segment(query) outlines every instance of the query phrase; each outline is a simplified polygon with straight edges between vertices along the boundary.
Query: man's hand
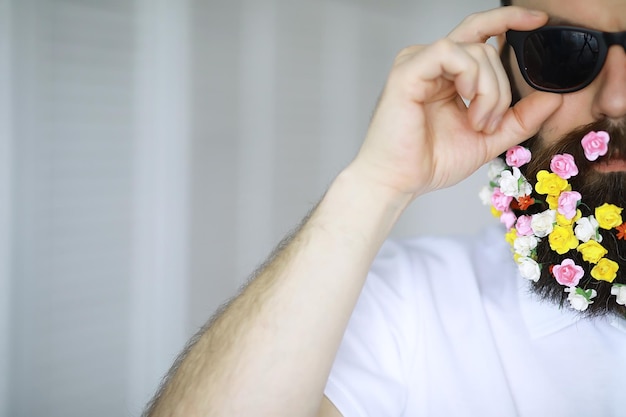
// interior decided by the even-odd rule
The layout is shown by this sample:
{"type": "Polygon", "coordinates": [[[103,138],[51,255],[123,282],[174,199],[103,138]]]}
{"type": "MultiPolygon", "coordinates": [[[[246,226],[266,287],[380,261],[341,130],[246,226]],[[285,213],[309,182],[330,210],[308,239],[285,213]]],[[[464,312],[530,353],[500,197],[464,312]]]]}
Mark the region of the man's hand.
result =
{"type": "Polygon", "coordinates": [[[445,38],[431,45],[408,47],[397,56],[373,119],[364,144],[353,165],[364,176],[375,183],[409,195],[413,198],[423,193],[453,185],[469,176],[478,168],[510,147],[534,135],[546,119],[560,106],[561,97],[555,94],[533,93],[511,108],[510,84],[495,48],[485,43],[490,37],[502,35],[509,29],[530,30],[544,25],[548,17],[544,12],[532,12],[512,5],[469,16],[445,38]],[[470,102],[466,107],[463,98],[470,102]]]}
{"type": "Polygon", "coordinates": [[[202,333],[176,363],[162,388],[146,412],[149,416],[292,416],[337,415],[338,411],[324,397],[324,387],[343,334],[374,257],[399,216],[411,199],[425,192],[454,184],[509,147],[531,136],[561,103],[560,95],[533,93],[510,110],[510,90],[508,80],[495,50],[484,43],[490,36],[503,34],[508,28],[531,29],[544,25],[548,17],[511,6],[470,16],[446,38],[432,45],[408,48],[397,57],[362,148],[353,163],[338,176],[316,209],[298,232],[277,251],[249,284],[202,333]]]}

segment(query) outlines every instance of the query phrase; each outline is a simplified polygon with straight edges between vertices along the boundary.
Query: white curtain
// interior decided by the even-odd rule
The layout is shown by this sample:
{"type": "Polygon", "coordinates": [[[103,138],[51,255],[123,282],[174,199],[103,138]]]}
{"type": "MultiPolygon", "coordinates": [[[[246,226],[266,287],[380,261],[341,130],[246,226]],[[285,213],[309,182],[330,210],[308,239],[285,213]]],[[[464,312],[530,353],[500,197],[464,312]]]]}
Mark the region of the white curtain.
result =
{"type": "MultiPolygon", "coordinates": [[[[313,207],[335,175],[356,153],[392,61],[399,49],[414,42],[427,42],[442,36],[468,12],[498,5],[493,0],[448,0],[441,2],[411,0],[0,0],[0,336],[0,417],[137,415],[186,339],[235,291],[278,241],[313,207]]],[[[405,215],[394,234],[472,232],[490,221],[488,211],[480,206],[476,194],[483,181],[481,174],[459,187],[429,197],[405,215]],[[472,217],[461,229],[449,220],[460,204],[472,217]]]]}

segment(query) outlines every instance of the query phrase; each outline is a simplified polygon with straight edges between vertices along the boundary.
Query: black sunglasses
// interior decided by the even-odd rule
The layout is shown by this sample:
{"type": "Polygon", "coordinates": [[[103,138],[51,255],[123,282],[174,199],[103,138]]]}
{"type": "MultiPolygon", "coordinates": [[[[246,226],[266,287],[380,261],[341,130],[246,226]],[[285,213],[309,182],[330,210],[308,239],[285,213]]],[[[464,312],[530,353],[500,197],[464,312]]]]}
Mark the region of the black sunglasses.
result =
{"type": "Polygon", "coordinates": [[[520,70],[526,82],[537,90],[560,93],[565,93],[577,91],[589,85],[599,73],[605,61],[609,46],[614,45],[622,45],[626,51],[626,32],[604,32],[569,26],[546,26],[532,31],[521,31],[509,30],[506,34],[507,41],[512,47],[515,53],[520,70]]]}

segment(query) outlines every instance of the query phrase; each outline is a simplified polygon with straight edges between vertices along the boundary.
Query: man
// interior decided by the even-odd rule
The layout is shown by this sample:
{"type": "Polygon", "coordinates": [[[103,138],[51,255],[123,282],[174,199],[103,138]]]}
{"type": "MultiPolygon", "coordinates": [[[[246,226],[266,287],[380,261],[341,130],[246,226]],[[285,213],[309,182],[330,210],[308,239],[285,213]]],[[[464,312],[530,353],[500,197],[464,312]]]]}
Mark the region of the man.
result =
{"type": "MultiPolygon", "coordinates": [[[[529,295],[500,228],[476,239],[421,239],[383,244],[392,226],[409,203],[426,193],[457,183],[500,154],[536,135],[528,144],[533,155],[547,154],[570,133],[599,120],[613,135],[611,146],[626,138],[618,136],[626,113],[626,54],[622,45],[605,45],[601,34],[590,38],[606,47],[606,59],[589,58],[599,69],[565,80],[560,77],[539,77],[548,66],[535,63],[528,85],[503,39],[507,30],[526,31],[560,23],[609,32],[626,31],[626,0],[516,0],[514,5],[469,16],[444,39],[427,46],[415,46],[402,51],[395,61],[363,145],[353,162],[340,173],[320,202],[295,235],[281,245],[241,293],[197,335],[176,363],[147,413],[156,416],[336,416],[551,415],[624,415],[621,391],[626,360],[626,334],[618,328],[624,323],[613,315],[582,317],[566,305],[542,303],[529,295]],[[484,42],[494,35],[500,40],[512,84],[495,49],[484,42]],[[520,98],[511,108],[511,83],[520,98]]],[[[620,184],[626,165],[620,152],[606,153],[598,166],[579,173],[580,178],[607,175],[620,184]]],[[[568,52],[556,62],[579,59],[573,69],[582,64],[582,50],[557,49],[542,56],[545,62],[555,52],[568,52]]],[[[466,223],[460,203],[459,215],[450,222],[466,223]]],[[[558,274],[551,263],[543,273],[558,274]]],[[[552,299],[555,290],[538,291],[552,299]]],[[[620,261],[620,253],[609,254],[620,261]]]]}

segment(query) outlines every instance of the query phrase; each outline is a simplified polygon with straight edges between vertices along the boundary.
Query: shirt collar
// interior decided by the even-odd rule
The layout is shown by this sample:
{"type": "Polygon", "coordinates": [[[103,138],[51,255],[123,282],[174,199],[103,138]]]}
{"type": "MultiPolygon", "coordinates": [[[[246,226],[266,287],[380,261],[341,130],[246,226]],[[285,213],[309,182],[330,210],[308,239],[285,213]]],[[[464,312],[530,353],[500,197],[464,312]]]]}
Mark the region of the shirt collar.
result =
{"type": "MultiPolygon", "coordinates": [[[[518,296],[521,314],[529,332],[531,338],[535,339],[544,337],[552,334],[572,325],[585,318],[575,311],[566,307],[560,307],[547,301],[541,300],[532,292],[528,281],[518,276],[518,296]]],[[[615,316],[607,319],[608,323],[613,327],[621,331],[626,333],[626,320],[615,316]]]]}

